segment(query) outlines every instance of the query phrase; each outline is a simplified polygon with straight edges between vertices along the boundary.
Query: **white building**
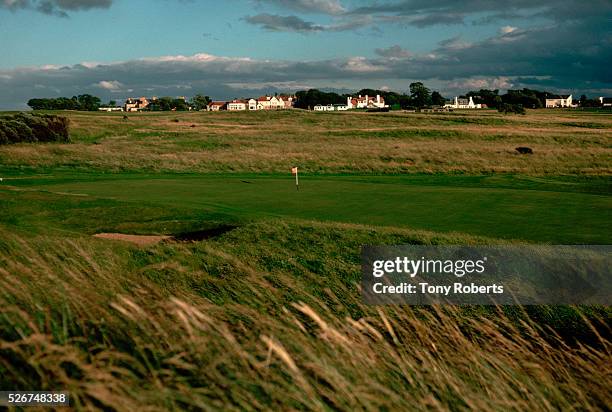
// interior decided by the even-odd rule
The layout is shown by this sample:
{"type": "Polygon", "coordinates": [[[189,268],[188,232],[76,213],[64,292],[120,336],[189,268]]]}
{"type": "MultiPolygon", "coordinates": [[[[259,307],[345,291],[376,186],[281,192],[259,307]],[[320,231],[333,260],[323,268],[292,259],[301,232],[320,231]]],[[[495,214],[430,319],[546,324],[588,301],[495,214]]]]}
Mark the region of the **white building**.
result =
{"type": "Polygon", "coordinates": [[[278,100],[283,106],[282,108],[286,109],[290,109],[294,107],[295,101],[295,96],[284,96],[282,95],[277,98],[278,100]]]}
{"type": "Polygon", "coordinates": [[[455,97],[454,100],[447,101],[444,106],[445,108],[460,109],[481,109],[483,105],[479,104],[475,104],[471,95],[469,98],[465,98],[455,97]]]}
{"type": "Polygon", "coordinates": [[[140,111],[144,109],[153,101],[157,100],[155,97],[150,100],[145,97],[141,97],[139,98],[127,98],[124,104],[124,111],[129,112],[136,112],[140,111]]]}
{"type": "Polygon", "coordinates": [[[210,102],[207,106],[207,111],[216,111],[227,110],[227,103],[223,101],[212,101],[214,102],[210,102]]]}
{"type": "Polygon", "coordinates": [[[572,95],[558,95],[556,96],[552,96],[546,99],[545,108],[554,108],[573,107],[577,107],[577,105],[573,104],[572,95]]]}
{"type": "Polygon", "coordinates": [[[249,107],[249,110],[274,110],[283,109],[286,107],[283,99],[275,96],[262,96],[256,99],[250,99],[248,103],[249,107]]]}
{"type": "Polygon", "coordinates": [[[230,111],[243,111],[247,110],[247,108],[248,102],[243,100],[233,100],[227,103],[227,110],[230,111]]]}
{"type": "Polygon", "coordinates": [[[99,107],[98,111],[113,112],[121,112],[124,110],[123,107],[99,107]]]}
{"type": "Polygon", "coordinates": [[[321,104],[314,106],[314,111],[334,111],[334,105],[331,104],[327,105],[319,105],[321,104]]]}
{"type": "Polygon", "coordinates": [[[603,108],[604,107],[612,107],[612,98],[606,97],[599,97],[599,101],[603,108]]]}
{"type": "Polygon", "coordinates": [[[385,108],[390,107],[385,104],[385,100],[382,96],[378,95],[374,98],[367,95],[363,96],[359,95],[357,98],[351,97],[347,97],[347,105],[348,109],[374,108],[385,108]]]}

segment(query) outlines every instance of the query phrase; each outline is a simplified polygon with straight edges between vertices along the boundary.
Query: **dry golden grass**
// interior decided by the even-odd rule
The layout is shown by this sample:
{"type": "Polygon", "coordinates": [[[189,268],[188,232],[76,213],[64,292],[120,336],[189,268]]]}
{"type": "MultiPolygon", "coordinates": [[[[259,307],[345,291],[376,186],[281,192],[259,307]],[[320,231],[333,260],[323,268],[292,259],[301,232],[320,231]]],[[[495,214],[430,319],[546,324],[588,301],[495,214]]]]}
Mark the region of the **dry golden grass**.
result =
{"type": "Polygon", "coordinates": [[[307,173],[472,173],[507,172],[538,175],[561,174],[609,175],[611,171],[610,160],[612,156],[612,115],[567,111],[537,110],[522,116],[503,115],[492,111],[469,111],[462,113],[433,114],[397,113],[312,113],[297,111],[266,113],[166,113],[132,114],[127,122],[120,115],[76,113],[68,112],[72,123],[73,143],[64,145],[21,145],[0,147],[0,161],[7,166],[55,167],[68,166],[75,169],[124,171],[129,170],[198,172],[286,172],[288,165],[299,164],[307,173]],[[518,146],[529,146],[535,150],[532,156],[519,155],[514,148],[518,146]]]}
{"type": "MultiPolygon", "coordinates": [[[[25,240],[2,231],[0,269],[0,380],[2,386],[69,390],[75,407],[86,410],[406,410],[603,410],[612,403],[610,343],[601,333],[591,344],[569,344],[526,315],[512,321],[500,307],[488,316],[470,315],[460,308],[369,307],[362,304],[359,295],[348,291],[354,287],[329,280],[320,297],[308,286],[318,274],[296,275],[288,268],[269,272],[240,252],[245,242],[155,246],[146,253],[165,257],[162,268],[176,286],[188,274],[190,282],[170,290],[126,262],[131,249],[113,249],[114,245],[84,238],[63,241],[43,238],[25,240]],[[197,291],[211,284],[219,293],[231,293],[232,300],[218,305],[197,291]],[[200,270],[188,270],[179,256],[199,262],[200,270]]],[[[289,228],[270,225],[243,232],[244,241],[264,231],[265,244],[248,249],[273,259],[273,236],[285,236],[289,228]]],[[[322,239],[329,238],[332,251],[340,236],[331,227],[315,224],[302,227],[322,239]]],[[[370,237],[372,228],[342,227],[343,233],[349,229],[370,237]]],[[[431,234],[405,234],[418,241],[432,242],[431,234]]],[[[609,330],[584,320],[585,324],[609,334],[609,330]]]]}

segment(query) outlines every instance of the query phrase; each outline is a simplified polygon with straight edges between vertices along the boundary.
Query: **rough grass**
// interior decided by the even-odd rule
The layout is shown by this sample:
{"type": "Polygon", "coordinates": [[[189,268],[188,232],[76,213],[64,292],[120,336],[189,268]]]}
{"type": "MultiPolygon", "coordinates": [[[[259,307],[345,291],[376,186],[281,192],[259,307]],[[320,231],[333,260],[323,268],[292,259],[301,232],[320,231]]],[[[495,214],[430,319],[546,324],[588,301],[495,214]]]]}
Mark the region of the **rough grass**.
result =
{"type": "Polygon", "coordinates": [[[541,175],[549,174],[606,175],[611,172],[609,160],[612,153],[612,117],[595,113],[545,110],[529,111],[527,116],[504,115],[491,111],[437,114],[395,113],[312,113],[297,110],[280,112],[170,113],[130,114],[127,121],[120,114],[68,112],[72,127],[72,144],[55,147],[24,144],[0,149],[0,161],[5,168],[29,166],[33,168],[67,167],[84,170],[123,171],[127,170],[189,172],[249,172],[284,173],[290,165],[299,165],[306,171],[313,173],[460,173],[475,174],[496,172],[541,175]],[[530,146],[535,151],[532,156],[519,155],[514,148],[518,146],[530,146]]]}
{"type": "Polygon", "coordinates": [[[69,390],[74,405],[82,409],[130,410],[590,410],[604,409],[611,403],[609,310],[592,308],[551,310],[547,308],[451,308],[369,307],[362,304],[358,291],[359,266],[358,245],[366,243],[483,243],[491,240],[461,236],[441,236],[425,232],[383,230],[365,226],[272,221],[239,228],[211,242],[169,243],[142,249],[120,243],[83,238],[20,237],[2,230],[0,240],[0,384],[3,388],[69,390]]]}

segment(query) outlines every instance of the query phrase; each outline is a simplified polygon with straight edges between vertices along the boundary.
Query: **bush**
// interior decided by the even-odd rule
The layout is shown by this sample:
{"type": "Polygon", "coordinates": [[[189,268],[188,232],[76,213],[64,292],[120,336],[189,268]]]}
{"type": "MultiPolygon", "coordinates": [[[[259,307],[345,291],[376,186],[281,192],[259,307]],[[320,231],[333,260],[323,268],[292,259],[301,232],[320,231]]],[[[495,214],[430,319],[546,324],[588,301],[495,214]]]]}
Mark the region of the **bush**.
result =
{"type": "Polygon", "coordinates": [[[25,142],[69,142],[69,121],[67,118],[54,115],[45,115],[20,113],[10,116],[0,117],[0,144],[5,144],[25,142]]]}
{"type": "Polygon", "coordinates": [[[527,113],[526,112],[522,104],[517,104],[503,103],[498,106],[498,111],[505,114],[512,113],[525,115],[527,113]]]}

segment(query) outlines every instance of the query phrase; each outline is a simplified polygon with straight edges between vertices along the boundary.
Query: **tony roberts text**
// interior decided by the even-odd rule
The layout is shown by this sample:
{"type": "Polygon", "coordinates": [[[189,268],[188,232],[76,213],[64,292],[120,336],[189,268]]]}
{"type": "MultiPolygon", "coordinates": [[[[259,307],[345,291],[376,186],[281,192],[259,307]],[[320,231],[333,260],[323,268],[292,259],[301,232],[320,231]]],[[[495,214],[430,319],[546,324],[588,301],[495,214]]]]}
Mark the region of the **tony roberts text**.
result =
{"type": "Polygon", "coordinates": [[[402,283],[395,285],[388,285],[381,283],[375,283],[372,288],[375,294],[432,294],[448,296],[450,293],[457,294],[503,294],[504,286],[495,284],[489,285],[464,284],[457,282],[452,285],[433,285],[423,282],[418,284],[402,283]]]}

